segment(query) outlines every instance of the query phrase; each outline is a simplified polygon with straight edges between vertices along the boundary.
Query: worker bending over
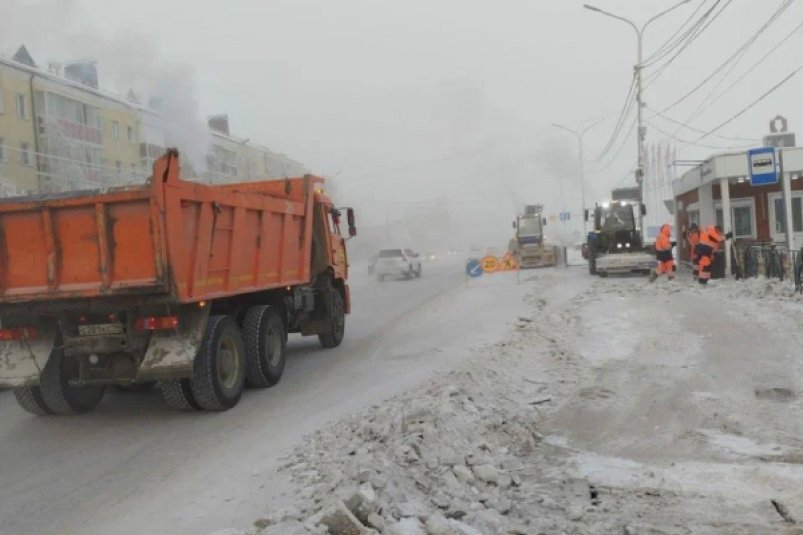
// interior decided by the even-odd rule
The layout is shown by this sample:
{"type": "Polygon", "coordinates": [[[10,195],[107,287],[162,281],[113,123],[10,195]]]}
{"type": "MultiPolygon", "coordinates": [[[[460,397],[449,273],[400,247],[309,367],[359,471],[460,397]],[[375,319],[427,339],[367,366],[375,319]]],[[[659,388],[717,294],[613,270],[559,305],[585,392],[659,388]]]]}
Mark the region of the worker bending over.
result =
{"type": "Polygon", "coordinates": [[[700,231],[698,225],[693,222],[688,231],[684,233],[689,249],[689,257],[692,265],[693,277],[694,280],[698,280],[699,272],[699,258],[696,251],[696,247],[700,240],[700,231]]]}
{"type": "Polygon", "coordinates": [[[706,286],[711,277],[711,272],[714,255],[723,248],[726,240],[732,238],[732,232],[723,235],[721,227],[717,226],[708,226],[704,231],[700,233],[700,240],[696,247],[696,251],[699,263],[699,275],[698,282],[706,286]]]}

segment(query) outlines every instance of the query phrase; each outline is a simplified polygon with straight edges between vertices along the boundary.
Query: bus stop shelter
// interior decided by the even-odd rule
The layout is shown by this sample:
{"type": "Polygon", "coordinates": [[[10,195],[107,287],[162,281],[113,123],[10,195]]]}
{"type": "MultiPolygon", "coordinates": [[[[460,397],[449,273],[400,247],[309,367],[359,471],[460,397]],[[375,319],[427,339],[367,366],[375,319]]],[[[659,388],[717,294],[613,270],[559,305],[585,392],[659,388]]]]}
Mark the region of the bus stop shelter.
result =
{"type": "MultiPolygon", "coordinates": [[[[725,233],[733,232],[735,241],[742,243],[772,243],[788,251],[803,248],[803,165],[803,147],[774,148],[777,181],[760,185],[755,178],[755,167],[749,151],[713,155],[672,182],[675,220],[675,236],[681,236],[693,222],[702,227],[719,224],[725,233]]],[[[732,261],[730,247],[725,247],[725,272],[730,274],[732,261]]],[[[680,257],[688,261],[688,251],[683,246],[680,257]]]]}

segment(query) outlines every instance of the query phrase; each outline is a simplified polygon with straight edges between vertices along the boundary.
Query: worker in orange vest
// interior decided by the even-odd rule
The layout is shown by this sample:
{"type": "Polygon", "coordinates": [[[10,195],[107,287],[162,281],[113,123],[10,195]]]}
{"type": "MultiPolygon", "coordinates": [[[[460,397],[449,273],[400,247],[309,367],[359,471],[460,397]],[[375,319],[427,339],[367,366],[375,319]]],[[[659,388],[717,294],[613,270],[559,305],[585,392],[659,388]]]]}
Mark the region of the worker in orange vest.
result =
{"type": "Polygon", "coordinates": [[[689,257],[692,265],[693,273],[693,279],[697,281],[699,273],[699,259],[696,251],[696,247],[700,240],[700,231],[698,226],[696,223],[692,223],[691,227],[684,235],[689,246],[689,257]]]}
{"type": "Polygon", "coordinates": [[[700,240],[696,248],[699,261],[699,275],[698,282],[706,286],[711,277],[711,269],[713,262],[714,254],[722,249],[727,239],[732,238],[732,231],[724,235],[720,226],[708,226],[700,235],[700,240]]]}
{"type": "Polygon", "coordinates": [[[669,280],[673,280],[676,269],[672,252],[672,248],[677,244],[671,240],[671,226],[665,223],[661,228],[658,236],[655,242],[655,252],[658,263],[657,267],[650,273],[650,282],[654,282],[658,276],[667,273],[669,280]]]}

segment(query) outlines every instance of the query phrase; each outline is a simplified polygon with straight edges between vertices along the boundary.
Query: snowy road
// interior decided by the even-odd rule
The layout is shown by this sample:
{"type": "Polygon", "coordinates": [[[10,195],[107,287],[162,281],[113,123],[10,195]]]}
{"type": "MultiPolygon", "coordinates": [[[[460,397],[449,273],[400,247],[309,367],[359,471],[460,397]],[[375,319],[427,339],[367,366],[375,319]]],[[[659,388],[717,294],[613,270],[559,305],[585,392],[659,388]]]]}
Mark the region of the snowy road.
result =
{"type": "Polygon", "coordinates": [[[466,287],[461,264],[455,260],[425,264],[422,280],[378,283],[357,269],[352,278],[354,313],[348,318],[346,339],[340,349],[323,351],[313,339],[291,339],[288,364],[282,382],[274,389],[247,392],[238,408],[222,414],[182,414],[167,409],[158,394],[110,394],[95,413],[73,418],[35,418],[18,408],[10,392],[0,392],[0,533],[84,534],[203,533],[227,526],[247,525],[267,510],[268,498],[281,492],[281,483],[269,477],[280,455],[311,431],[346,414],[414,386],[438,370],[452,367],[481,342],[503,338],[523,306],[515,280],[504,274],[466,287]]]}
{"type": "Polygon", "coordinates": [[[283,383],[269,391],[249,391],[238,408],[223,414],[179,414],[166,409],[157,395],[112,395],[95,414],[74,418],[31,418],[19,410],[8,393],[0,394],[0,533],[208,533],[227,527],[245,528],[280,506],[293,505],[309,516],[333,495],[362,482],[348,480],[366,468],[395,483],[382,490],[384,521],[392,523],[402,516],[399,500],[418,500],[417,517],[452,514],[488,534],[515,524],[518,533],[687,533],[781,534],[788,525],[771,500],[796,519],[803,518],[803,362],[800,358],[803,299],[782,286],[756,281],[719,283],[703,290],[687,280],[648,285],[643,277],[601,279],[588,276],[583,268],[526,272],[519,283],[508,273],[466,283],[459,262],[426,265],[424,280],[378,283],[358,273],[354,283],[355,313],[349,320],[349,336],[341,349],[321,351],[313,340],[295,340],[283,383]],[[472,483],[470,458],[482,458],[516,486],[472,483]],[[388,415],[421,415],[413,432],[404,425],[387,427],[388,415]],[[424,462],[399,463],[413,440],[424,462]],[[286,460],[295,444],[299,458],[286,460]],[[371,406],[399,394],[376,410],[371,406]]]}

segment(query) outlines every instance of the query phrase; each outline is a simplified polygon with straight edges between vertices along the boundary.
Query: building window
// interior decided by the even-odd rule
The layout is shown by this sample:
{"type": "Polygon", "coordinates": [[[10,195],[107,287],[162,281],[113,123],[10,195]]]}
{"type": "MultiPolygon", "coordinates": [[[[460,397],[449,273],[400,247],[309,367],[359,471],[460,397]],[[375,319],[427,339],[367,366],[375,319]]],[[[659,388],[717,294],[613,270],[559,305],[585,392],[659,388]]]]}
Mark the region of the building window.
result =
{"type": "Polygon", "coordinates": [[[21,143],[21,154],[22,164],[25,166],[33,166],[33,158],[31,154],[30,147],[30,143],[21,143]]]}
{"type": "MultiPolygon", "coordinates": [[[[735,238],[755,238],[754,213],[754,209],[752,200],[736,200],[731,203],[731,222],[733,226],[732,230],[735,238]]],[[[715,207],[716,211],[716,224],[724,229],[724,218],[721,203],[717,203],[715,207]]]]}
{"type": "Polygon", "coordinates": [[[112,135],[113,139],[118,140],[119,140],[120,136],[120,126],[118,122],[116,121],[112,121],[112,135]]]}
{"type": "Polygon", "coordinates": [[[136,143],[134,132],[134,130],[131,126],[127,127],[128,143],[132,144],[136,143]]]}
{"type": "Polygon", "coordinates": [[[1,88],[0,90],[0,115],[6,114],[5,113],[5,103],[4,94],[1,88]]]}
{"type": "Polygon", "coordinates": [[[699,228],[700,221],[699,210],[690,210],[686,213],[688,213],[689,222],[689,226],[693,225],[697,225],[699,228]]]}
{"type": "Polygon", "coordinates": [[[28,119],[27,101],[26,96],[22,94],[16,94],[16,103],[17,117],[24,119],[28,119]]]}
{"type": "MultiPolygon", "coordinates": [[[[786,228],[785,209],[783,197],[781,196],[774,199],[774,226],[776,234],[786,234],[786,228]]],[[[797,196],[793,196],[792,201],[792,216],[794,232],[803,232],[803,207],[801,197],[797,196]]]]}
{"type": "Polygon", "coordinates": [[[5,140],[2,138],[0,138],[0,162],[5,162],[6,160],[5,140]]]}

